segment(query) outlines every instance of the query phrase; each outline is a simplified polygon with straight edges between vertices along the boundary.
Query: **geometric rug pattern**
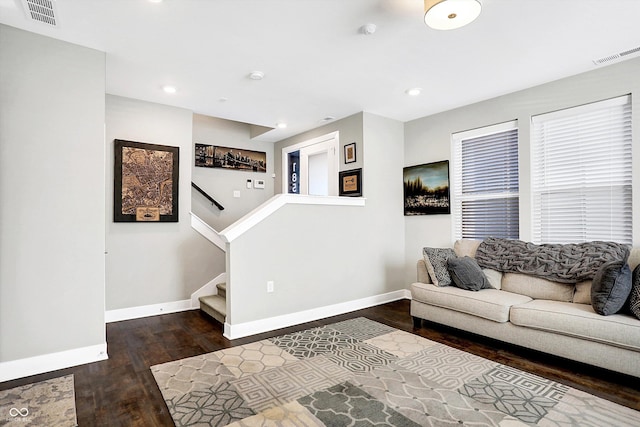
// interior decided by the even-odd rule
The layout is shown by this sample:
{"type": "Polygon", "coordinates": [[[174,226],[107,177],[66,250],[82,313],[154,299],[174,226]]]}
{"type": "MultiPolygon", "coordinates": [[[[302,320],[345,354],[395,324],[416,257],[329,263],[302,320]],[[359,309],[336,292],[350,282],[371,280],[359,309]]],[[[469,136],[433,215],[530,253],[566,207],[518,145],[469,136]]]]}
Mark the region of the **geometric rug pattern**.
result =
{"type": "Polygon", "coordinates": [[[154,376],[176,426],[284,427],[389,426],[491,426],[498,427],[551,426],[636,427],[640,425],[640,412],[605,400],[569,387],[364,318],[357,318],[151,367],[154,376]]]}
{"type": "Polygon", "coordinates": [[[13,388],[8,390],[0,391],[0,426],[42,426],[73,427],[77,425],[74,385],[74,375],[65,376],[13,388]]]}

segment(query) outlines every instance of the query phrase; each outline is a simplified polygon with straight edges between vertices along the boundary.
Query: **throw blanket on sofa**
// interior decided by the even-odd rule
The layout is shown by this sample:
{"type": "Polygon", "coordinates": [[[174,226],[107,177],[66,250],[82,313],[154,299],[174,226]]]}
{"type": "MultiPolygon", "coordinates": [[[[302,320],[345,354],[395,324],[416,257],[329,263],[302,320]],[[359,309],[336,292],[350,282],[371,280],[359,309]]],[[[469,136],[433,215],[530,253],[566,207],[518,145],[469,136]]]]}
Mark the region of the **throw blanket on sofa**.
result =
{"type": "Polygon", "coordinates": [[[618,243],[597,241],[578,244],[548,244],[538,245],[518,240],[510,240],[490,237],[484,240],[479,246],[476,253],[476,260],[481,267],[497,270],[502,272],[521,273],[530,275],[561,283],[575,283],[592,279],[603,264],[610,261],[627,261],[630,251],[629,247],[618,243]]]}

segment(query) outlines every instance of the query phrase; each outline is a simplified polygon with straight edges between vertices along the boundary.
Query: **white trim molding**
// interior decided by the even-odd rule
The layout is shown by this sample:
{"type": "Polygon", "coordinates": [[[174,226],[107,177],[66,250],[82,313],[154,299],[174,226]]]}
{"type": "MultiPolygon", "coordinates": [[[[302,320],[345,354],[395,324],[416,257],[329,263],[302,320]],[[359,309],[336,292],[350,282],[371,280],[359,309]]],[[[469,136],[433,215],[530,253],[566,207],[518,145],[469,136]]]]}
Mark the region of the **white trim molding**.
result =
{"type": "Polygon", "coordinates": [[[222,238],[227,242],[231,242],[256,225],[268,217],[286,204],[326,205],[343,206],[365,206],[365,198],[359,197],[319,196],[300,195],[290,194],[280,194],[273,197],[226,228],[219,233],[222,238]]]}
{"type": "Polygon", "coordinates": [[[221,237],[219,233],[200,218],[192,212],[190,212],[191,218],[191,224],[192,228],[223,251],[227,252],[226,251],[226,244],[225,240],[221,237]]]}
{"type": "Polygon", "coordinates": [[[6,381],[71,367],[104,360],[108,359],[107,346],[106,342],[101,344],[37,356],[5,362],[0,363],[0,382],[6,381]]]}
{"type": "Polygon", "coordinates": [[[231,340],[257,334],[312,321],[346,313],[402,299],[411,299],[411,294],[409,289],[404,289],[396,291],[332,305],[269,318],[232,325],[225,322],[224,327],[224,336],[231,340]]]}
{"type": "Polygon", "coordinates": [[[191,299],[164,303],[118,309],[105,311],[105,319],[106,323],[128,320],[159,315],[185,311],[193,309],[191,299]]]}

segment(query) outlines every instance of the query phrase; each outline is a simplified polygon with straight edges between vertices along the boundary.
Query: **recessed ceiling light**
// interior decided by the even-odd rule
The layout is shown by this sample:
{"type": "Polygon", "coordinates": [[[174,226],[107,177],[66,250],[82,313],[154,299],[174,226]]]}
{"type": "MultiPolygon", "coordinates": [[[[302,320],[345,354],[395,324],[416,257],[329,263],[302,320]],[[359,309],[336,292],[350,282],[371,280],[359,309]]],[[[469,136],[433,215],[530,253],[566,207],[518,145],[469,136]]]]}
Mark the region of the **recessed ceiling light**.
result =
{"type": "Polygon", "coordinates": [[[287,123],[281,122],[279,122],[276,124],[277,128],[282,129],[288,128],[287,127],[287,123]]]}
{"type": "Polygon", "coordinates": [[[335,117],[331,116],[327,116],[320,120],[320,122],[327,122],[335,120],[335,117]]]}
{"type": "Polygon", "coordinates": [[[171,94],[175,94],[177,90],[175,86],[167,85],[166,85],[162,87],[162,88],[165,93],[171,94]]]}
{"type": "Polygon", "coordinates": [[[255,80],[262,80],[264,77],[264,73],[260,71],[252,71],[248,76],[250,79],[255,80]]]}
{"type": "Polygon", "coordinates": [[[164,0],[148,0],[149,2],[154,3],[160,3],[164,0]]]}
{"type": "Polygon", "coordinates": [[[410,88],[405,91],[406,94],[410,96],[418,96],[422,92],[422,88],[410,88]]]}

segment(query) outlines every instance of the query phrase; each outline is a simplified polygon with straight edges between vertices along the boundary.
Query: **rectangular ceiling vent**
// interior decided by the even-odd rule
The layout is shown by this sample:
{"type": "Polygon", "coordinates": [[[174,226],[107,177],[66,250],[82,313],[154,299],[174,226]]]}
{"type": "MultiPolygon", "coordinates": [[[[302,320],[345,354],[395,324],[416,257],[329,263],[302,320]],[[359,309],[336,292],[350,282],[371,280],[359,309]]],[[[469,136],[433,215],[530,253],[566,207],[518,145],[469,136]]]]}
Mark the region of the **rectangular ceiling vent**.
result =
{"type": "Polygon", "coordinates": [[[628,59],[635,56],[640,56],[640,46],[628,50],[610,55],[599,59],[593,60],[595,65],[602,65],[623,60],[628,59]]]}
{"type": "Polygon", "coordinates": [[[55,0],[22,0],[22,2],[26,15],[28,19],[55,27],[59,27],[59,22],[57,14],[57,6],[55,0]]]}

